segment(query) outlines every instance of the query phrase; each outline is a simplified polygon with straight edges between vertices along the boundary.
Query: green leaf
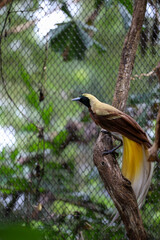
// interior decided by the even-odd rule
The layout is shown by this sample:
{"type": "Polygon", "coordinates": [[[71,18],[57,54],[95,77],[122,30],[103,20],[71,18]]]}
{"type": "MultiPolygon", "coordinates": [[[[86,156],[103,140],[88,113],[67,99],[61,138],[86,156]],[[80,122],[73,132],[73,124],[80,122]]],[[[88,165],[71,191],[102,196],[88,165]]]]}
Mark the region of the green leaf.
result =
{"type": "Polygon", "coordinates": [[[43,141],[37,142],[35,141],[29,145],[28,148],[29,152],[37,152],[44,149],[52,149],[53,148],[52,143],[45,141],[45,144],[43,141]]]}
{"type": "Polygon", "coordinates": [[[104,46],[97,41],[94,40],[94,45],[97,49],[99,53],[106,52],[107,50],[104,46]]]}
{"type": "Polygon", "coordinates": [[[4,147],[0,153],[0,162],[1,160],[4,161],[5,159],[6,151],[4,147]]]}
{"type": "Polygon", "coordinates": [[[62,148],[63,144],[65,144],[66,140],[68,136],[68,131],[66,130],[62,131],[53,139],[53,151],[58,154],[59,154],[60,149],[62,148]]]}
{"type": "Polygon", "coordinates": [[[21,67],[21,71],[20,74],[22,79],[29,91],[29,94],[26,95],[26,99],[30,105],[31,104],[34,108],[38,109],[39,107],[39,99],[37,93],[33,88],[31,83],[31,79],[29,73],[24,69],[26,68],[21,67]]]}
{"type": "Polygon", "coordinates": [[[21,66],[21,70],[20,74],[22,79],[26,86],[29,90],[32,88],[30,81],[30,77],[31,78],[29,74],[25,69],[25,68],[21,66]]]}
{"type": "Polygon", "coordinates": [[[38,110],[39,108],[39,99],[37,94],[34,90],[30,90],[30,92],[26,97],[27,100],[29,104],[31,104],[34,108],[38,110]]]}
{"type": "Polygon", "coordinates": [[[70,12],[66,3],[66,2],[63,1],[61,8],[61,9],[68,17],[72,18],[72,16],[70,12]]]}
{"type": "Polygon", "coordinates": [[[58,200],[56,202],[55,200],[52,206],[53,212],[59,214],[71,214],[77,211],[82,213],[84,214],[86,213],[86,209],[85,208],[74,205],[75,204],[65,203],[64,201],[58,200]]]}
{"type": "Polygon", "coordinates": [[[9,187],[12,191],[13,189],[13,192],[18,191],[25,191],[30,188],[30,185],[28,181],[24,178],[20,178],[16,177],[18,178],[10,178],[7,183],[8,189],[9,187]]]}
{"type": "Polygon", "coordinates": [[[87,50],[94,44],[99,51],[99,52],[106,51],[105,47],[96,41],[94,41],[86,31],[89,30],[95,31],[97,30],[93,26],[89,26],[79,21],[71,21],[69,22],[60,24],[59,23],[57,28],[53,30],[50,31],[51,38],[51,42],[50,43],[53,50],[62,54],[64,60],[69,60],[76,59],[81,60],[85,57],[86,51],[87,50]]]}
{"type": "Polygon", "coordinates": [[[51,104],[53,103],[49,104],[49,106],[48,106],[42,110],[41,116],[45,124],[48,126],[50,122],[53,111],[53,104],[51,104]]]}
{"type": "Polygon", "coordinates": [[[95,7],[96,9],[100,7],[99,6],[105,2],[105,0],[95,0],[95,7]]]}
{"type": "Polygon", "coordinates": [[[15,150],[11,152],[10,157],[12,160],[16,160],[15,159],[17,156],[19,152],[17,148],[15,150]]]}
{"type": "Polygon", "coordinates": [[[73,21],[72,21],[58,25],[58,27],[50,32],[51,36],[51,43],[50,43],[53,50],[62,54],[65,59],[65,60],[69,60],[76,59],[81,60],[83,59],[85,55],[85,51],[93,44],[93,41],[91,37],[81,28],[73,21]]]}
{"type": "Polygon", "coordinates": [[[4,194],[8,194],[6,195],[13,194],[13,191],[7,188],[8,189],[4,188],[1,188],[1,193],[4,194]]]}
{"type": "Polygon", "coordinates": [[[32,123],[26,123],[28,124],[24,124],[22,127],[22,131],[35,132],[37,131],[37,127],[32,123]]]}
{"type": "Polygon", "coordinates": [[[63,165],[58,162],[49,162],[45,164],[45,167],[49,169],[59,170],[63,168],[62,166],[63,165]]]}
{"type": "Polygon", "coordinates": [[[116,0],[123,5],[128,11],[132,16],[133,13],[133,1],[131,0],[116,0]]]}
{"type": "Polygon", "coordinates": [[[4,176],[7,177],[12,175],[16,172],[15,171],[13,168],[5,166],[6,165],[2,165],[0,168],[0,176],[4,176]]]}

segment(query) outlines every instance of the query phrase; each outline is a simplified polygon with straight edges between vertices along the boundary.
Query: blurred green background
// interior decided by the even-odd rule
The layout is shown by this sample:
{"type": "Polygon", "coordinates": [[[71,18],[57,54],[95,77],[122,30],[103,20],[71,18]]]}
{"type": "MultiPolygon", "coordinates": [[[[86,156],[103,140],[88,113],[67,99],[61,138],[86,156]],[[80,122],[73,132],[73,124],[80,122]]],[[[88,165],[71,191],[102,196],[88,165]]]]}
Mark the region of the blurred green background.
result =
{"type": "MultiPolygon", "coordinates": [[[[91,93],[101,100],[111,104],[115,87],[124,39],[131,23],[133,8],[132,0],[123,1],[111,0],[81,0],[55,1],[19,0],[7,5],[0,5],[0,26],[2,31],[1,36],[1,53],[0,118],[0,220],[8,224],[0,229],[0,240],[10,239],[4,234],[9,230],[12,236],[12,228],[19,229],[25,236],[24,225],[41,231],[43,239],[124,239],[125,233],[123,225],[117,230],[118,222],[109,227],[114,211],[114,206],[104,187],[92,160],[92,152],[99,130],[90,119],[87,110],[81,105],[75,103],[70,100],[85,92],[91,93]],[[9,224],[20,220],[20,226],[11,228],[9,224]]],[[[137,120],[152,140],[154,141],[155,121],[160,99],[160,88],[156,75],[151,75],[147,77],[134,78],[131,83],[126,112],[137,120]]],[[[132,76],[150,72],[158,63],[160,54],[159,45],[159,24],[156,13],[159,9],[160,4],[157,0],[155,6],[153,2],[148,3],[132,76]]],[[[141,211],[145,227],[152,239],[159,239],[160,212],[159,208],[160,190],[159,181],[160,177],[159,166],[155,163],[155,170],[151,186],[145,203],[141,211]]],[[[121,160],[122,148],[119,152],[119,161],[121,160]]],[[[35,234],[30,231],[30,237],[35,234]]],[[[16,235],[15,239],[19,239],[16,235]]]]}

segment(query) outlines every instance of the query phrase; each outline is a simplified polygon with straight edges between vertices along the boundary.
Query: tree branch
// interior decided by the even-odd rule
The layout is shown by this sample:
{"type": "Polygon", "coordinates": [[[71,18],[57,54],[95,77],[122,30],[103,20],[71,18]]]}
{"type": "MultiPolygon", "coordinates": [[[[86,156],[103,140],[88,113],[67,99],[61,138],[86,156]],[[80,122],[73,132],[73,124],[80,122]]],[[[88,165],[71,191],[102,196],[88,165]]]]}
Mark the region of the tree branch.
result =
{"type": "MultiPolygon", "coordinates": [[[[142,220],[139,211],[135,195],[131,186],[130,182],[126,179],[122,175],[117,162],[113,156],[109,155],[102,157],[102,152],[106,149],[111,149],[112,145],[111,138],[103,133],[101,133],[98,138],[94,150],[94,162],[98,169],[100,175],[104,183],[106,189],[114,202],[117,209],[125,226],[128,238],[132,240],[139,239],[147,240],[147,235],[143,226],[142,220]]],[[[113,105],[119,109],[123,111],[125,109],[130,83],[131,74],[133,69],[134,62],[143,22],[146,8],[147,0],[136,0],[135,2],[132,21],[130,29],[125,39],[121,56],[119,71],[115,92],[113,100],[113,105]]]]}
{"type": "MultiPolygon", "coordinates": [[[[147,160],[151,161],[155,161],[160,162],[160,161],[157,156],[158,149],[160,148],[160,107],[157,115],[156,125],[155,132],[155,140],[152,146],[149,150],[149,159],[147,160]]],[[[160,62],[159,62],[156,67],[155,70],[159,83],[160,83],[160,62]]]]}
{"type": "Polygon", "coordinates": [[[136,198],[130,183],[121,173],[120,169],[116,160],[110,155],[102,157],[102,153],[106,147],[110,149],[113,147],[110,136],[106,134],[101,133],[98,138],[94,150],[94,163],[98,169],[100,175],[104,183],[105,187],[107,191],[110,195],[118,211],[125,226],[128,238],[132,240],[139,239],[147,239],[147,236],[143,226],[142,220],[139,212],[137,203],[136,198]]]}
{"type": "Polygon", "coordinates": [[[155,161],[160,162],[160,159],[158,159],[157,154],[158,150],[160,147],[160,109],[159,107],[159,111],[158,113],[156,122],[155,135],[155,140],[152,146],[149,150],[149,157],[148,161],[155,161]]]}
{"type": "Polygon", "coordinates": [[[12,27],[7,31],[4,32],[3,37],[4,37],[8,36],[12,34],[16,34],[26,30],[31,27],[35,25],[35,20],[31,21],[29,21],[25,23],[20,24],[16,26],[12,27]]]}
{"type": "Polygon", "coordinates": [[[136,0],[135,3],[132,20],[131,26],[129,31],[125,39],[122,51],[119,69],[118,77],[116,85],[116,87],[113,100],[113,105],[120,110],[124,111],[126,104],[126,102],[128,97],[128,93],[130,86],[131,75],[133,68],[134,63],[136,54],[136,52],[138,45],[141,31],[145,13],[146,9],[146,5],[147,1],[145,0],[136,0]]]}
{"type": "Polygon", "coordinates": [[[90,25],[94,25],[93,24],[99,14],[100,11],[103,4],[103,1],[101,1],[101,2],[94,10],[91,14],[86,20],[86,22],[85,20],[86,24],[90,25]]]}

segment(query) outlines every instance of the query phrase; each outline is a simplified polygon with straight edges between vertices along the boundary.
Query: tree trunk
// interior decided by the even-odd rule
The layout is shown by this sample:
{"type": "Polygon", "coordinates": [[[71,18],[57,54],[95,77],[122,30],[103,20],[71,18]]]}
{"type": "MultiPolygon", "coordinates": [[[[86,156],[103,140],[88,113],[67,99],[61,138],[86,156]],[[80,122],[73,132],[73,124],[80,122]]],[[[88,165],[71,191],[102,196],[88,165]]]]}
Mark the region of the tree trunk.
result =
{"type": "Polygon", "coordinates": [[[130,81],[135,59],[136,52],[140,37],[140,35],[145,14],[147,0],[135,0],[135,4],[133,14],[131,26],[129,31],[125,39],[121,56],[118,77],[115,90],[113,101],[113,105],[120,110],[124,112],[125,108],[128,96],[128,92],[130,87],[130,81]]]}
{"type": "MultiPolygon", "coordinates": [[[[132,240],[147,240],[147,235],[143,226],[142,220],[139,211],[135,195],[129,181],[123,177],[119,168],[118,164],[113,155],[102,156],[102,151],[107,150],[112,148],[111,138],[107,134],[101,133],[98,138],[94,150],[94,162],[98,169],[100,175],[104,183],[106,189],[114,202],[117,209],[125,226],[128,238],[132,240]]],[[[132,21],[130,29],[125,39],[124,43],[120,62],[119,71],[113,102],[114,106],[121,110],[125,109],[130,83],[131,74],[133,69],[134,62],[143,22],[146,9],[147,0],[135,0],[135,2],[132,21]]]]}

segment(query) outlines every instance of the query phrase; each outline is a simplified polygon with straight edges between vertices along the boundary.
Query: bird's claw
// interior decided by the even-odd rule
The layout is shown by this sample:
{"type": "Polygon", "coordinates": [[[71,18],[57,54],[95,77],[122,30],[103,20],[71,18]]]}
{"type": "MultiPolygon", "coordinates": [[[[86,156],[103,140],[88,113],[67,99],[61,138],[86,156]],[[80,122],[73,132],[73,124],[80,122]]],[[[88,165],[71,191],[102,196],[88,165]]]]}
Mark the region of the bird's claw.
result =
{"type": "Polygon", "coordinates": [[[102,152],[102,156],[107,156],[105,155],[111,154],[115,157],[118,157],[119,154],[117,152],[116,153],[114,149],[110,149],[112,150],[105,150],[102,152]]]}
{"type": "Polygon", "coordinates": [[[111,133],[108,131],[104,129],[102,129],[101,132],[105,134],[107,134],[111,136],[111,133]]]}

